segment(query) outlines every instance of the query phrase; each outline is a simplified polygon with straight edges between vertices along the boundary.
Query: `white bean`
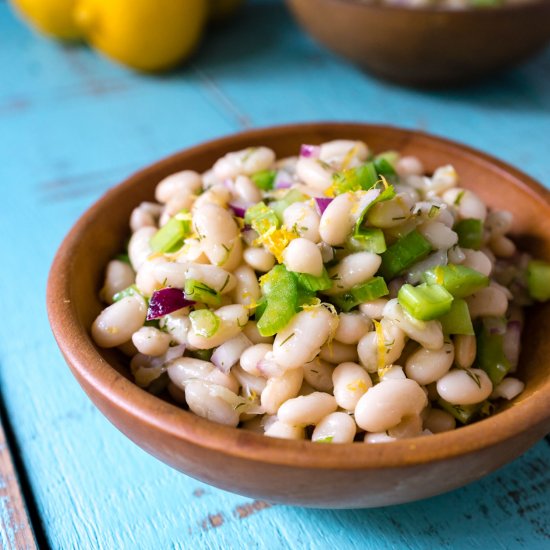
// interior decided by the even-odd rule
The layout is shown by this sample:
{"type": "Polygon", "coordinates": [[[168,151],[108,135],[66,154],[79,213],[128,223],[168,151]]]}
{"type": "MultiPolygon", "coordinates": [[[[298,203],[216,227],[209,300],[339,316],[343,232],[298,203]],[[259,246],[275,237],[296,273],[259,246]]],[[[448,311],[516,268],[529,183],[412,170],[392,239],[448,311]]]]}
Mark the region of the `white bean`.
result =
{"type": "Polygon", "coordinates": [[[244,328],[243,327],[243,332],[247,338],[255,344],[266,343],[272,343],[274,339],[273,337],[265,337],[260,334],[258,330],[257,325],[255,321],[248,321],[244,328]]]}
{"type": "Polygon", "coordinates": [[[336,340],[345,344],[357,344],[361,338],[367,332],[372,329],[372,322],[368,317],[359,312],[354,312],[350,313],[339,313],[339,322],[334,337],[336,340]]]}
{"type": "Polygon", "coordinates": [[[192,211],[193,213],[198,210],[209,204],[212,204],[225,209],[231,199],[231,191],[223,184],[217,183],[195,199],[194,198],[192,211]]]}
{"type": "Polygon", "coordinates": [[[350,289],[356,285],[367,281],[373,277],[378,270],[381,264],[381,256],[370,252],[357,252],[347,256],[328,271],[329,276],[334,282],[333,287],[324,293],[329,295],[341,293],[350,289]]]}
{"type": "Polygon", "coordinates": [[[392,365],[387,367],[379,373],[380,380],[381,382],[389,380],[400,379],[405,379],[406,377],[405,373],[402,366],[397,365],[392,365]]]}
{"type": "Polygon", "coordinates": [[[491,286],[482,289],[466,298],[471,318],[475,318],[487,316],[504,316],[508,307],[508,299],[505,292],[499,288],[491,286]]]}
{"type": "Polygon", "coordinates": [[[234,303],[238,303],[249,307],[254,304],[260,299],[261,293],[260,287],[254,271],[248,265],[240,265],[233,273],[236,281],[236,285],[232,293],[232,296],[234,303]]]}
{"type": "Polygon", "coordinates": [[[456,419],[449,413],[439,409],[431,409],[425,418],[423,427],[435,434],[453,430],[456,426],[456,419]]]}
{"type": "Polygon", "coordinates": [[[275,257],[268,251],[262,248],[249,247],[244,250],[243,257],[245,262],[256,271],[264,273],[270,270],[275,264],[275,257]]]}
{"type": "Polygon", "coordinates": [[[160,257],[153,257],[150,259],[146,259],[141,265],[136,274],[135,285],[144,296],[151,296],[153,292],[162,286],[161,283],[165,281],[162,279],[159,280],[156,275],[156,271],[159,265],[163,265],[167,263],[160,257]]]}
{"type": "Polygon", "coordinates": [[[458,367],[465,368],[470,368],[475,360],[477,347],[475,335],[455,335],[454,338],[455,358],[455,362],[458,367]]]}
{"type": "Polygon", "coordinates": [[[386,305],[384,309],[384,316],[398,324],[400,328],[408,337],[422,345],[425,349],[435,350],[439,349],[443,346],[444,340],[441,323],[437,320],[427,321],[423,321],[417,320],[405,314],[397,299],[392,299],[386,305]]]}
{"type": "Polygon", "coordinates": [[[132,341],[140,353],[151,356],[160,356],[166,353],[168,349],[171,340],[170,335],[161,331],[154,327],[145,327],[145,326],[136,331],[132,336],[132,341]]]}
{"type": "Polygon", "coordinates": [[[360,427],[370,432],[383,432],[398,425],[407,416],[419,416],[422,411],[427,404],[427,398],[422,388],[415,381],[408,379],[401,380],[388,380],[372,387],[361,397],[355,409],[355,420],[360,427]]]}
{"type": "Polygon", "coordinates": [[[406,362],[405,370],[407,377],[414,380],[422,385],[426,385],[436,381],[449,371],[453,363],[454,357],[454,349],[453,345],[446,342],[440,350],[432,350],[421,348],[409,356],[406,362]]]}
{"type": "Polygon", "coordinates": [[[183,210],[190,210],[196,201],[196,197],[195,195],[184,193],[186,194],[177,194],[172,197],[166,204],[163,211],[163,216],[167,215],[171,217],[175,216],[177,214],[183,210]]]}
{"type": "Polygon", "coordinates": [[[299,180],[300,180],[308,186],[318,190],[325,191],[332,183],[332,178],[334,170],[317,159],[302,157],[300,157],[297,162],[296,167],[296,174],[299,180]]]}
{"type": "Polygon", "coordinates": [[[354,411],[359,400],[367,391],[372,385],[371,379],[367,372],[360,366],[356,363],[347,362],[339,365],[335,368],[332,374],[332,378],[334,386],[334,396],[338,405],[342,408],[349,411],[354,411]]]}
{"type": "Polygon", "coordinates": [[[271,168],[275,161],[276,155],[272,150],[263,146],[255,147],[248,149],[246,153],[242,158],[243,174],[250,175],[254,174],[257,172],[271,168]]]}
{"type": "Polygon", "coordinates": [[[341,443],[352,443],[356,433],[356,424],[352,417],[346,413],[342,412],[334,412],[329,414],[319,421],[312,434],[312,442],[341,443]]]}
{"type": "Polygon", "coordinates": [[[391,442],[396,440],[395,438],[391,437],[385,432],[371,433],[365,433],[364,439],[364,443],[371,444],[386,443],[391,442]]]}
{"type": "Polygon", "coordinates": [[[118,346],[126,342],[131,339],[133,333],[137,331],[142,326],[145,321],[147,310],[147,306],[144,299],[138,295],[134,295],[123,298],[119,301],[112,304],[103,310],[95,320],[92,325],[92,336],[95,342],[101,347],[106,348],[110,348],[118,346]]]}
{"type": "Polygon", "coordinates": [[[137,271],[143,263],[152,252],[149,242],[152,237],[157,231],[157,229],[153,227],[143,227],[132,234],[128,246],[128,255],[134,271],[137,271]]]}
{"type": "MultiPolygon", "coordinates": [[[[382,319],[381,324],[385,354],[382,362],[385,366],[391,364],[399,358],[405,346],[405,334],[398,324],[388,319],[382,319]]],[[[358,343],[358,353],[361,364],[365,367],[368,372],[377,372],[379,364],[379,347],[378,336],[375,330],[364,335],[358,343]]]]}
{"type": "Polygon", "coordinates": [[[339,169],[344,168],[350,168],[367,159],[368,155],[368,148],[365,143],[361,141],[343,140],[334,140],[329,142],[324,143],[320,146],[319,157],[322,161],[332,165],[339,169]]]}
{"type": "Polygon", "coordinates": [[[212,385],[207,384],[200,380],[191,380],[185,386],[185,396],[187,404],[192,412],[199,416],[220,424],[236,427],[240,420],[238,411],[234,409],[233,405],[212,390],[212,385]]]}
{"type": "Polygon", "coordinates": [[[428,221],[418,225],[418,230],[432,246],[435,250],[447,250],[458,243],[458,234],[444,224],[438,221],[428,221]]]}
{"type": "Polygon", "coordinates": [[[356,219],[352,212],[354,209],[358,209],[358,201],[355,194],[347,192],[337,196],[327,207],[322,215],[320,220],[319,231],[321,238],[330,245],[334,246],[343,244],[355,225],[356,219]]]}
{"type": "Polygon", "coordinates": [[[239,388],[239,384],[233,373],[227,374],[223,373],[210,362],[188,357],[182,357],[173,360],[167,364],[167,369],[168,375],[173,383],[182,388],[190,381],[195,379],[212,384],[222,386],[230,390],[236,394],[239,388]]]}
{"type": "Polygon", "coordinates": [[[127,288],[135,282],[135,274],[131,266],[125,262],[117,260],[113,260],[108,263],[106,270],[104,285],[100,292],[100,295],[103,301],[109,304],[113,304],[113,296],[117,293],[127,288]]]}
{"type": "Polygon", "coordinates": [[[516,247],[513,241],[505,236],[496,236],[491,239],[490,243],[491,249],[497,257],[508,258],[512,257],[516,252],[516,247]]]}
{"type": "Polygon", "coordinates": [[[422,176],[424,173],[424,168],[422,163],[417,157],[413,156],[402,156],[397,162],[395,168],[399,176],[404,177],[412,175],[422,176]]]}
{"type": "Polygon", "coordinates": [[[380,191],[372,189],[368,191],[347,192],[337,196],[328,206],[321,217],[319,231],[322,239],[328,244],[334,246],[344,244],[365,207],[378,197],[380,191]]]}
{"type": "Polygon", "coordinates": [[[410,216],[410,206],[403,195],[398,195],[393,199],[376,203],[369,211],[367,217],[369,223],[373,225],[384,229],[399,226],[410,216]]]}
{"type": "Polygon", "coordinates": [[[457,172],[452,165],[445,165],[436,169],[432,177],[429,181],[428,189],[434,193],[438,194],[456,186],[459,180],[457,172]]]}
{"type": "Polygon", "coordinates": [[[465,266],[475,270],[487,276],[491,274],[493,266],[491,261],[489,257],[483,252],[470,249],[464,249],[463,247],[462,251],[465,257],[462,263],[465,266]]]}
{"type": "Polygon", "coordinates": [[[295,426],[291,426],[280,421],[276,421],[268,426],[263,434],[268,437],[269,437],[293,440],[300,440],[305,438],[305,430],[303,427],[295,426]]]}
{"type": "Polygon", "coordinates": [[[315,243],[319,242],[321,237],[319,232],[320,216],[313,206],[304,202],[296,202],[287,207],[283,213],[284,225],[288,228],[292,228],[296,230],[301,237],[309,240],[315,243]]]}
{"type": "Polygon", "coordinates": [[[262,376],[263,374],[258,368],[258,366],[264,359],[267,353],[272,352],[273,348],[271,344],[260,343],[247,348],[242,354],[240,360],[240,364],[243,370],[255,376],[262,376]]]}
{"type": "Polygon", "coordinates": [[[485,400],[493,392],[493,387],[491,382],[485,371],[478,369],[451,369],[448,373],[438,380],[437,387],[438,394],[445,400],[452,404],[461,405],[470,405],[479,403],[485,400]]]}
{"type": "Polygon", "coordinates": [[[312,241],[304,238],[296,238],[290,242],[283,252],[284,263],[289,271],[309,274],[317,277],[321,276],[323,269],[323,262],[320,250],[312,241]]]}
{"type": "Polygon", "coordinates": [[[332,375],[333,373],[333,366],[329,363],[317,357],[311,362],[304,364],[303,368],[304,372],[304,380],[315,390],[330,393],[332,393],[333,389],[332,375]]]}
{"type": "Polygon", "coordinates": [[[130,227],[133,233],[134,232],[143,227],[151,226],[156,228],[156,217],[148,208],[144,208],[143,205],[149,203],[143,203],[134,209],[131,214],[130,219],[130,227]]]}
{"type": "Polygon", "coordinates": [[[236,249],[240,245],[239,252],[242,257],[242,245],[239,234],[239,229],[235,221],[229,211],[216,204],[206,203],[194,211],[193,222],[195,230],[204,241],[203,248],[211,263],[215,265],[223,266],[230,271],[236,267],[238,263],[234,265],[235,260],[232,256],[233,249],[236,249]]]}
{"type": "Polygon", "coordinates": [[[320,358],[333,364],[337,364],[349,361],[357,361],[358,359],[357,344],[345,344],[335,340],[333,340],[322,346],[319,355],[320,358]]]}
{"type": "Polygon", "coordinates": [[[397,439],[402,439],[419,436],[422,431],[422,418],[418,415],[411,415],[403,418],[401,422],[395,426],[387,430],[388,435],[397,439]]]}
{"type": "Polygon", "coordinates": [[[203,336],[196,333],[192,330],[188,332],[187,337],[189,344],[196,349],[211,349],[238,335],[242,330],[248,320],[248,310],[243,306],[239,304],[234,304],[221,307],[214,312],[221,319],[217,330],[212,336],[208,337],[203,336]]]}
{"type": "Polygon", "coordinates": [[[337,321],[325,307],[321,306],[313,309],[301,311],[294,316],[284,329],[279,332],[274,340],[273,351],[275,360],[282,368],[289,369],[298,367],[312,360],[319,352],[321,347],[326,341],[333,330],[337,321]]]}
{"type": "Polygon", "coordinates": [[[487,208],[481,199],[473,192],[469,190],[457,187],[448,190],[443,195],[443,200],[448,204],[457,208],[460,217],[464,219],[479,219],[484,221],[487,215],[487,208]]]}
{"type": "Polygon", "coordinates": [[[242,393],[247,397],[260,396],[266,385],[267,381],[266,379],[260,376],[255,376],[244,370],[239,365],[235,365],[231,370],[231,373],[242,388],[242,393]]]}
{"type": "Polygon", "coordinates": [[[459,264],[463,263],[466,258],[466,256],[460,246],[457,245],[449,249],[447,254],[448,256],[448,262],[454,264],[459,264]]]}
{"type": "Polygon", "coordinates": [[[232,179],[241,174],[248,175],[270,168],[275,160],[275,155],[273,151],[265,147],[251,147],[241,151],[228,153],[217,161],[214,165],[213,169],[215,177],[222,181],[229,178],[232,179]]]}
{"type": "Polygon", "coordinates": [[[291,398],[295,397],[298,393],[302,384],[303,378],[303,369],[302,367],[288,370],[279,377],[275,378],[270,378],[267,382],[266,386],[261,395],[261,405],[268,414],[276,414],[281,404],[291,398]]]}
{"type": "Polygon", "coordinates": [[[380,298],[369,302],[365,302],[359,306],[359,311],[371,319],[378,320],[382,319],[383,315],[383,311],[385,307],[388,302],[388,300],[384,298],[380,298]]]}
{"type": "Polygon", "coordinates": [[[327,393],[319,392],[315,392],[305,396],[300,396],[285,401],[280,407],[277,412],[277,416],[279,420],[287,424],[295,426],[300,426],[315,425],[323,418],[337,409],[337,405],[334,397],[327,393]]]}
{"type": "Polygon", "coordinates": [[[177,344],[183,344],[187,345],[188,343],[187,335],[191,325],[188,315],[188,308],[185,308],[164,316],[160,320],[160,326],[165,329],[171,338],[171,342],[177,344]]]}
{"type": "Polygon", "coordinates": [[[491,395],[491,399],[499,398],[501,397],[510,400],[514,398],[522,392],[525,388],[525,384],[519,380],[515,378],[511,377],[506,377],[495,387],[491,395]]]}
{"type": "Polygon", "coordinates": [[[261,192],[256,185],[252,182],[250,178],[245,176],[238,176],[235,181],[235,190],[238,197],[246,204],[254,204],[259,202],[262,200],[262,196],[261,192]]]}
{"type": "Polygon", "coordinates": [[[201,177],[197,172],[186,170],[169,175],[158,183],[155,190],[155,197],[157,201],[164,204],[170,201],[170,199],[176,195],[189,194],[195,194],[201,189],[202,185],[201,177]]]}
{"type": "Polygon", "coordinates": [[[510,212],[506,211],[493,211],[488,214],[485,223],[485,227],[491,234],[492,239],[496,236],[504,236],[512,228],[513,220],[513,216],[510,212]]]}

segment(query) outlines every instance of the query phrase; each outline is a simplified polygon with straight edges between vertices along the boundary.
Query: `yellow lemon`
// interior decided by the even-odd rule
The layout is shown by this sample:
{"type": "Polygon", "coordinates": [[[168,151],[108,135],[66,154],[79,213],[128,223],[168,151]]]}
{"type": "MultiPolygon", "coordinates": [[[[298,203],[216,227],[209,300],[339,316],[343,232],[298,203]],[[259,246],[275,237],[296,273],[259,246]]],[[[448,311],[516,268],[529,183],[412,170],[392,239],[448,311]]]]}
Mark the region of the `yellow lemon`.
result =
{"type": "Polygon", "coordinates": [[[12,4],[20,14],[36,28],[44,33],[57,38],[69,40],[77,39],[81,37],[81,31],[75,23],[73,19],[73,13],[74,5],[76,0],[11,0],[12,4]]]}
{"type": "Polygon", "coordinates": [[[244,2],[244,0],[210,0],[210,18],[215,21],[219,21],[225,19],[233,14],[244,2]]]}
{"type": "Polygon", "coordinates": [[[172,68],[192,53],[199,41],[207,15],[207,0],[77,0],[74,15],[89,42],[97,49],[112,59],[138,70],[154,72],[172,68]]]}

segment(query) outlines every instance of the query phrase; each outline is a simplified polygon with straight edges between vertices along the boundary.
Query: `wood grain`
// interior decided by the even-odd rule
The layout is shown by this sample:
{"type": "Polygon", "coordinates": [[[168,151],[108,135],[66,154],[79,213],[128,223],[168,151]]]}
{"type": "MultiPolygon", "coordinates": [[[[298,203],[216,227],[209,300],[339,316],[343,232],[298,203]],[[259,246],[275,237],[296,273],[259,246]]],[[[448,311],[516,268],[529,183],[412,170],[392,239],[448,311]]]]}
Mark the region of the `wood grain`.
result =
{"type": "Polygon", "coordinates": [[[2,424],[0,419],[0,547],[6,550],[33,550],[37,548],[36,543],[16,472],[2,424]]]}
{"type": "MultiPolygon", "coordinates": [[[[369,511],[318,511],[279,506],[261,509],[241,519],[238,510],[253,505],[253,501],[218,490],[181,475],[140,450],[117,431],[91,405],[66,368],[50,333],[44,306],[46,275],[58,244],[80,214],[103,192],[105,179],[87,181],[88,192],[46,202],[36,191],[39,183],[86,174],[107,174],[112,182],[129,174],[114,174],[117,167],[142,166],[179,149],[242,128],[233,111],[244,114],[253,126],[320,120],[343,120],[393,124],[430,131],[473,145],[514,164],[549,185],[548,132],[550,125],[550,50],[527,65],[473,88],[432,93],[405,90],[377,81],[321,49],[299,31],[279,0],[250,0],[241,15],[230,24],[211,31],[190,67],[163,78],[142,77],[110,64],[83,47],[75,48],[71,62],[65,49],[30,32],[13,18],[6,2],[0,2],[0,105],[12,105],[13,109],[0,110],[0,183],[4,206],[1,217],[0,308],[6,318],[0,325],[0,387],[49,545],[56,549],[285,549],[357,549],[547,549],[550,520],[550,445],[543,441],[517,461],[477,483],[447,495],[408,505],[369,511]],[[90,76],[97,82],[117,83],[117,92],[101,96],[79,93],[87,89],[90,76]],[[221,513],[223,525],[203,530],[203,521],[221,513]],[[215,94],[193,69],[197,68],[216,85],[215,94]],[[74,56],[89,74],[75,70],[74,56]]],[[[70,182],[62,189],[81,188],[79,182],[70,182]]]]}

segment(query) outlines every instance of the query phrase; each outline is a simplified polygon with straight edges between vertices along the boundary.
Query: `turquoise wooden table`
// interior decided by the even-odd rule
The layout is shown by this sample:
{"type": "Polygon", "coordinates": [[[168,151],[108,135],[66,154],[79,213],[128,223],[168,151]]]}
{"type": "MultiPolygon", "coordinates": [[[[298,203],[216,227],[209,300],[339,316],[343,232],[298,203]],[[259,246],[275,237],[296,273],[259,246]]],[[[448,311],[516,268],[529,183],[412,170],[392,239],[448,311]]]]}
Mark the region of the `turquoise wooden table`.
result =
{"type": "MultiPolygon", "coordinates": [[[[252,1],[232,25],[211,33],[190,65],[173,75],[155,78],[133,74],[108,62],[82,47],[63,47],[32,34],[13,17],[6,3],[0,1],[0,181],[3,195],[0,229],[2,251],[0,289],[0,414],[38,546],[57,549],[194,549],[311,548],[315,549],[550,548],[550,439],[544,440],[518,460],[477,483],[434,499],[385,509],[345,511],[311,510],[274,505],[219,491],[176,472],[144,453],[118,432],[91,404],[70,374],[51,336],[45,310],[45,287],[48,270],[58,244],[81,213],[107,189],[143,165],[197,142],[250,127],[299,121],[332,120],[380,122],[421,129],[462,141],[502,158],[550,186],[550,49],[525,66],[475,87],[454,91],[427,92],[403,89],[376,80],[319,48],[300,32],[278,0],[252,1]]],[[[32,548],[32,540],[17,502],[15,477],[4,470],[0,483],[0,548],[32,548]]],[[[7,449],[0,436],[0,467],[7,449]]]]}

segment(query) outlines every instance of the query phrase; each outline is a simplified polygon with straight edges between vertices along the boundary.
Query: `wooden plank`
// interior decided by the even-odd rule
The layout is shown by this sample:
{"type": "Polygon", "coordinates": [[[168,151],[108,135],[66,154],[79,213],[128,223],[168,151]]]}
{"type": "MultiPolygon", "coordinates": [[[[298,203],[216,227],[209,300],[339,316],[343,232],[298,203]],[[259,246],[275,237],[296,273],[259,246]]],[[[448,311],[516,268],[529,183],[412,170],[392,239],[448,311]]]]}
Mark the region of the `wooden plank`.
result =
{"type": "Polygon", "coordinates": [[[31,523],[25,504],[8,444],[3,427],[0,420],[0,547],[6,550],[32,550],[37,548],[36,541],[32,530],[31,523]]]}

